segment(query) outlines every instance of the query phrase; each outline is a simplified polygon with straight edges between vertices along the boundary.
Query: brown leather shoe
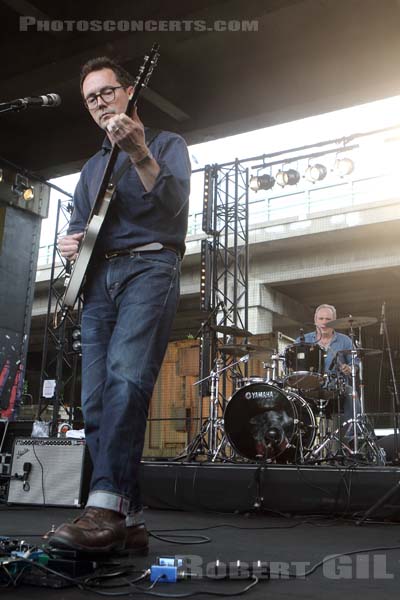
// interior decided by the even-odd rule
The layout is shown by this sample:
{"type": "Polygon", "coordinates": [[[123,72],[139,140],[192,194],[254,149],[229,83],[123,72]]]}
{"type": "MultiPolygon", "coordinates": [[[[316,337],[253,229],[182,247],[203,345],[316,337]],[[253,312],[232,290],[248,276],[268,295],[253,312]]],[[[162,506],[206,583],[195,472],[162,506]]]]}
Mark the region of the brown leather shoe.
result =
{"type": "Polygon", "coordinates": [[[131,554],[141,555],[146,556],[149,550],[149,538],[147,530],[144,525],[137,525],[135,526],[126,527],[126,533],[125,550],[131,554]]]}
{"type": "Polygon", "coordinates": [[[52,536],[49,541],[50,546],[57,548],[61,548],[93,553],[93,552],[106,553],[115,550],[123,549],[126,535],[125,517],[117,512],[106,509],[94,507],[87,507],[83,513],[71,523],[65,523],[58,527],[52,536]]]}

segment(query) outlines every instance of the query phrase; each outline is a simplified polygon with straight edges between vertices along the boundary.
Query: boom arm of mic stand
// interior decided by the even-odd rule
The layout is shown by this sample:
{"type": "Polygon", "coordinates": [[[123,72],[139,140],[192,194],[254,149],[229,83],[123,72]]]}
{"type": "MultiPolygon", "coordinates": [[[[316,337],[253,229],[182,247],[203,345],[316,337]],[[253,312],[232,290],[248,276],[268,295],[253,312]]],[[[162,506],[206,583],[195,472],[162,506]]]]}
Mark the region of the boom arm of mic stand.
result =
{"type": "MultiPolygon", "coordinates": [[[[227,366],[219,370],[218,373],[221,373],[241,363],[246,362],[249,360],[249,355],[246,355],[234,363],[231,363],[227,366]]],[[[207,380],[212,378],[214,375],[214,371],[212,371],[209,376],[197,381],[192,384],[193,386],[198,385],[203,382],[207,380]]]]}

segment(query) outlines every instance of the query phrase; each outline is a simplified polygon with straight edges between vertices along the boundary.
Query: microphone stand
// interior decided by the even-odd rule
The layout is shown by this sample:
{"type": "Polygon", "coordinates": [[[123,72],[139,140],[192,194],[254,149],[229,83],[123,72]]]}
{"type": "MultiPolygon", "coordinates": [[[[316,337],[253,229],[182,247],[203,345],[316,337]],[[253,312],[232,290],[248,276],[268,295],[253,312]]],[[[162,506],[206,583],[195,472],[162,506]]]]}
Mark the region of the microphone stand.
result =
{"type": "MultiPolygon", "coordinates": [[[[399,439],[398,441],[399,429],[398,415],[399,407],[399,397],[392,353],[388,332],[387,323],[385,315],[385,301],[382,306],[381,323],[381,330],[384,336],[384,342],[387,346],[393,389],[392,397],[394,424],[394,435],[393,439],[394,443],[394,456],[393,463],[397,465],[400,463],[399,450],[399,439]]],[[[356,525],[360,525],[381,507],[385,505],[400,489],[400,480],[393,486],[368,509],[356,523],[356,525]]]]}
{"type": "Polygon", "coordinates": [[[393,463],[397,465],[400,464],[399,447],[399,419],[398,415],[400,407],[399,399],[399,395],[395,371],[393,357],[389,339],[387,323],[384,310],[382,310],[381,325],[383,327],[384,341],[386,345],[389,359],[390,370],[393,388],[392,399],[393,420],[394,432],[394,439],[393,437],[394,445],[393,447],[394,451],[394,456],[393,463]]]}
{"type": "Polygon", "coordinates": [[[356,377],[356,367],[357,349],[357,345],[355,339],[355,332],[354,332],[352,320],[349,317],[350,325],[350,329],[349,336],[352,342],[351,359],[351,379],[352,397],[353,417],[352,421],[353,435],[353,449],[352,454],[356,457],[358,454],[358,432],[357,427],[358,423],[357,408],[357,400],[356,377]]]}

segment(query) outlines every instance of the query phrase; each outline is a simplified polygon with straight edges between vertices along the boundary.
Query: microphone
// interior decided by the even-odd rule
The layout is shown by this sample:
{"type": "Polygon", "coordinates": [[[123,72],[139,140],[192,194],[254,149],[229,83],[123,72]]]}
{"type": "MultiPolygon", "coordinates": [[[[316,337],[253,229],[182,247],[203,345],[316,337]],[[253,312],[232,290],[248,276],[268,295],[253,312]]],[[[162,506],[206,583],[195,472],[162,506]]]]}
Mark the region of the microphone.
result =
{"type": "Polygon", "coordinates": [[[32,463],[28,462],[27,462],[23,464],[23,473],[22,480],[24,483],[27,482],[28,479],[32,468],[32,463]]]}
{"type": "Polygon", "coordinates": [[[28,97],[16,99],[10,101],[5,103],[0,104],[1,107],[10,107],[19,110],[25,109],[29,106],[34,106],[55,107],[61,105],[61,98],[58,94],[54,93],[50,93],[44,95],[32,97],[28,97]]]}
{"type": "Polygon", "coordinates": [[[23,489],[26,493],[30,491],[30,485],[28,481],[32,468],[32,463],[28,462],[23,463],[23,474],[22,479],[23,485],[23,489]]]}
{"type": "Polygon", "coordinates": [[[383,301],[382,305],[381,314],[380,333],[381,337],[384,333],[384,329],[385,313],[385,301],[383,301]]]}

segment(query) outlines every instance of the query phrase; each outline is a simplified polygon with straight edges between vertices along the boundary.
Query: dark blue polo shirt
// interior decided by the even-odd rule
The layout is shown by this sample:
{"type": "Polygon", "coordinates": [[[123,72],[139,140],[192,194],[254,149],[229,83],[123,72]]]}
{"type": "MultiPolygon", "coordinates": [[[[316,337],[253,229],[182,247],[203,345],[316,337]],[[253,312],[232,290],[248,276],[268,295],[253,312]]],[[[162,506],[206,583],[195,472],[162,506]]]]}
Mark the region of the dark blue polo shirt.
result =
{"type": "MultiPolygon", "coordinates": [[[[147,193],[132,163],[120,180],[96,242],[95,255],[102,256],[106,251],[122,249],[154,242],[158,242],[176,248],[183,256],[185,248],[184,242],[187,231],[191,169],[187,146],[182,137],[176,134],[164,131],[159,133],[150,145],[151,150],[160,168],[160,172],[151,191],[147,193]]],[[[69,234],[84,231],[110,154],[111,146],[109,140],[105,138],[102,149],[91,158],[84,166],[74,194],[74,208],[68,231],[69,234]]],[[[126,159],[127,154],[120,150],[114,171],[116,172],[126,159]]]]}

